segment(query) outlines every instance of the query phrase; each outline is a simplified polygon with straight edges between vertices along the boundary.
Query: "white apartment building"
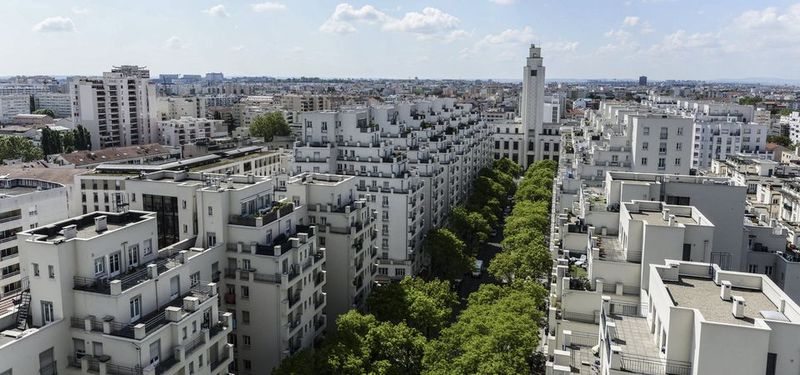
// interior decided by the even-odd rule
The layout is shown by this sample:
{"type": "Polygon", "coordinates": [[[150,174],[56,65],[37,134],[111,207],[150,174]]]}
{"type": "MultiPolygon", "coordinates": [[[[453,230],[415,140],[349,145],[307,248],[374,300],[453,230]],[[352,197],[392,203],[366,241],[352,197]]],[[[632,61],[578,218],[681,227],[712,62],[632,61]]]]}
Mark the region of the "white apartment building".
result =
{"type": "Polygon", "coordinates": [[[72,112],[72,100],[70,95],[65,93],[40,92],[33,94],[34,102],[36,110],[43,109],[49,109],[53,111],[56,118],[71,118],[72,112]]]}
{"type": "Polygon", "coordinates": [[[149,71],[136,66],[115,67],[111,72],[104,72],[102,77],[94,78],[74,78],[69,84],[72,101],[72,120],[77,125],[83,125],[91,134],[92,148],[95,149],[153,143],[158,141],[158,136],[156,102],[156,89],[154,84],[149,82],[149,71]]]}
{"type": "Polygon", "coordinates": [[[190,117],[183,116],[176,119],[161,120],[157,122],[160,136],[160,143],[167,146],[176,147],[199,140],[228,136],[226,126],[222,120],[213,120],[204,118],[190,117]]]}
{"type": "Polygon", "coordinates": [[[89,374],[227,374],[233,355],[233,347],[227,343],[227,336],[233,325],[231,314],[218,311],[218,285],[212,281],[214,271],[212,263],[225,253],[225,246],[203,248],[184,242],[160,249],[156,247],[157,237],[156,216],[151,213],[130,211],[125,213],[94,213],[73,218],[20,233],[20,260],[30,285],[16,311],[0,317],[5,329],[0,339],[0,369],[13,374],[89,374]]]}
{"type": "Polygon", "coordinates": [[[789,131],[789,136],[793,144],[800,142],[800,112],[796,111],[787,116],[781,116],[779,123],[783,126],[787,127],[789,131]]]}
{"type": "Polygon", "coordinates": [[[653,172],[669,174],[679,174],[688,175],[691,167],[692,144],[693,140],[691,119],[657,114],[627,116],[630,120],[631,160],[632,167],[631,172],[653,172]]]}
{"type": "Polygon", "coordinates": [[[655,369],[678,374],[788,374],[800,371],[797,342],[794,338],[800,331],[800,307],[766,276],[721,270],[717,265],[669,260],[663,265],[651,265],[650,280],[651,290],[648,300],[649,307],[642,316],[634,316],[619,312],[610,298],[604,298],[601,309],[600,342],[601,374],[650,373],[655,369]]]}
{"type": "Polygon", "coordinates": [[[311,345],[325,331],[326,319],[323,313],[327,300],[322,288],[326,282],[324,274],[325,249],[317,244],[317,232],[307,217],[307,206],[277,196],[273,180],[264,177],[161,171],[125,181],[131,208],[155,212],[159,219],[158,244],[192,240],[197,246],[209,247],[224,243],[226,252],[217,258],[214,273],[224,274],[220,288],[223,297],[223,308],[234,316],[234,330],[228,338],[237,349],[234,367],[239,374],[260,373],[276,367],[281,359],[311,345]]]}
{"type": "Polygon", "coordinates": [[[323,288],[327,298],[326,316],[330,316],[328,323],[333,329],[336,317],[352,309],[362,307],[373,286],[373,281],[378,272],[377,219],[374,215],[376,203],[368,195],[363,198],[356,198],[358,187],[355,176],[348,176],[313,173],[302,173],[291,178],[286,185],[286,196],[299,205],[307,207],[308,223],[317,228],[319,246],[327,248],[325,267],[317,276],[325,281],[323,288]]]}
{"type": "Polygon", "coordinates": [[[30,96],[26,94],[8,94],[6,95],[0,95],[0,123],[4,123],[11,122],[14,116],[21,114],[30,114],[30,96]]]}
{"type": "Polygon", "coordinates": [[[203,119],[207,117],[206,106],[207,108],[207,99],[200,97],[158,97],[156,105],[157,117],[161,121],[179,119],[183,117],[199,118],[203,119]]]}
{"type": "Polygon", "coordinates": [[[741,153],[758,153],[766,151],[766,140],[769,130],[768,125],[752,123],[748,124],[740,122],[713,122],[695,121],[694,126],[693,158],[692,162],[693,168],[710,168],[713,160],[724,160],[730,155],[735,155],[741,153]]]}
{"type": "Polygon", "coordinates": [[[510,159],[516,163],[520,164],[526,161],[525,155],[526,153],[525,132],[526,130],[521,121],[497,121],[490,124],[494,129],[493,137],[494,145],[493,154],[494,152],[494,159],[499,159],[505,157],[510,159]]]}
{"type": "Polygon", "coordinates": [[[26,178],[6,178],[0,178],[0,302],[14,297],[22,290],[22,280],[25,276],[21,271],[19,260],[19,245],[16,233],[47,224],[68,218],[68,206],[67,187],[61,184],[42,180],[26,178]]]}
{"type": "Polygon", "coordinates": [[[381,252],[378,271],[380,279],[399,278],[417,273],[422,267],[419,251],[424,233],[434,226],[442,225],[449,210],[467,197],[472,182],[481,168],[490,165],[492,149],[490,131],[468,104],[456,104],[452,98],[365,108],[345,109],[338,111],[306,112],[301,115],[302,139],[294,147],[294,173],[311,172],[346,174],[356,176],[361,194],[371,194],[376,202],[380,202],[378,216],[381,223],[378,238],[381,252]]]}

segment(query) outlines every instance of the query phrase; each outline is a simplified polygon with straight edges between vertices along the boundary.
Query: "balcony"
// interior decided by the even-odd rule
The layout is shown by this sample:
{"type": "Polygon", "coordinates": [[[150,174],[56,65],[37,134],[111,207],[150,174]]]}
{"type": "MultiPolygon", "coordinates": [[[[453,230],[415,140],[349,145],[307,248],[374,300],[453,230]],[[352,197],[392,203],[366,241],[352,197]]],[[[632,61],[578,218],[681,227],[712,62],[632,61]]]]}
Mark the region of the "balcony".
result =
{"type": "Polygon", "coordinates": [[[229,349],[226,347],[221,354],[218,355],[217,359],[210,362],[209,365],[212,372],[216,371],[220,366],[221,365],[230,359],[229,349]]]}
{"type": "Polygon", "coordinates": [[[291,202],[274,202],[274,204],[267,213],[255,215],[230,215],[228,222],[229,224],[253,227],[260,227],[266,225],[275,221],[282,217],[286,216],[294,211],[294,204],[291,202]]]}
{"type": "Polygon", "coordinates": [[[299,289],[294,292],[288,292],[287,298],[288,300],[289,306],[290,308],[294,306],[300,299],[301,293],[301,289],[300,291],[299,289]]]}
{"type": "Polygon", "coordinates": [[[318,331],[326,325],[326,316],[327,315],[323,314],[315,318],[314,327],[315,325],[315,331],[318,331]]]}
{"type": "Polygon", "coordinates": [[[83,367],[82,362],[86,360],[86,371],[90,373],[104,373],[110,375],[143,375],[143,369],[138,365],[133,367],[120,365],[110,362],[110,356],[91,356],[85,355],[81,357],[68,356],[68,367],[80,369],[83,367]]]}
{"type": "Polygon", "coordinates": [[[81,318],[75,317],[71,318],[71,327],[85,330],[88,328],[92,331],[108,334],[115,336],[139,340],[143,338],[171,322],[168,318],[165,309],[168,307],[182,307],[184,297],[195,297],[199,299],[200,303],[204,302],[215,295],[210,287],[206,286],[200,286],[192,289],[185,294],[174,299],[148,315],[144,316],[134,323],[127,324],[114,321],[112,317],[104,317],[101,321],[92,316],[81,318]]]}
{"type": "Polygon", "coordinates": [[[318,294],[314,299],[314,303],[315,309],[319,309],[321,306],[325,304],[326,294],[327,293],[320,293],[322,294],[318,294]]]}
{"type": "Polygon", "coordinates": [[[321,285],[325,280],[325,272],[323,271],[319,271],[321,272],[317,272],[316,276],[314,278],[314,285],[317,286],[321,285]]]}

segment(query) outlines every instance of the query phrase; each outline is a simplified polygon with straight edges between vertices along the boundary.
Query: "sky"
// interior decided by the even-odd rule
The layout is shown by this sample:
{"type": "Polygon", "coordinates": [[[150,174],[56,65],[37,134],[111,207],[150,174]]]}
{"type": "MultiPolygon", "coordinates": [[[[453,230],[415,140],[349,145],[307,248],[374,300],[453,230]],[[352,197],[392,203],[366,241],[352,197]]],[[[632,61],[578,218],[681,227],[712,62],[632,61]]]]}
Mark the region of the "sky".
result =
{"type": "Polygon", "coordinates": [[[167,73],[201,74],[220,71],[229,76],[380,78],[411,78],[520,79],[530,43],[541,45],[548,79],[634,78],[646,74],[651,80],[674,79],[740,79],[758,77],[800,79],[800,1],[687,0],[376,0],[343,2],[339,0],[82,0],[0,0],[0,34],[3,40],[0,56],[0,76],[45,74],[54,75],[99,75],[114,65],[135,64],[148,66],[152,74],[167,73]]]}

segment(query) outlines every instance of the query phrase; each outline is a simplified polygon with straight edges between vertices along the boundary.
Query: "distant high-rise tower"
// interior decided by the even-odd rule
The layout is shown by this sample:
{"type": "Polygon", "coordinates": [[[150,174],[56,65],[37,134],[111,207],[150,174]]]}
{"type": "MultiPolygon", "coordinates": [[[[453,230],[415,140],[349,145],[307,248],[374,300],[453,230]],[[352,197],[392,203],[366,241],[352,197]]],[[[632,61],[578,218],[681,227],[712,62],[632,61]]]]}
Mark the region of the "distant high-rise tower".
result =
{"type": "Polygon", "coordinates": [[[541,49],[532,44],[530,47],[529,52],[523,72],[523,87],[520,104],[522,120],[525,127],[525,144],[527,145],[526,160],[525,166],[542,159],[542,148],[539,144],[539,138],[542,133],[543,123],[544,99],[545,77],[545,69],[541,55],[541,49]]]}
{"type": "Polygon", "coordinates": [[[639,79],[639,86],[647,86],[647,76],[640,76],[639,79]]]}
{"type": "Polygon", "coordinates": [[[72,116],[74,123],[84,126],[89,132],[91,137],[92,149],[97,149],[150,143],[159,140],[156,124],[156,92],[154,84],[150,83],[148,70],[143,67],[124,65],[113,68],[111,72],[105,72],[102,77],[78,77],[71,80],[69,86],[72,99],[72,116]]]}

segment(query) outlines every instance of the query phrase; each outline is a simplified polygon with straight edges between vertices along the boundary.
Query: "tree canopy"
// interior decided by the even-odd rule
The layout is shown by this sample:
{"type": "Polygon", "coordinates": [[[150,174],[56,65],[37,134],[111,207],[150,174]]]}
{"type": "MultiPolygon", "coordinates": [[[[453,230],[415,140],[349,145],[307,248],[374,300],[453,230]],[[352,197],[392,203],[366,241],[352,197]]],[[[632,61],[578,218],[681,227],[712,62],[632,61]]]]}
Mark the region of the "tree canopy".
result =
{"type": "Polygon", "coordinates": [[[42,108],[34,111],[33,114],[46,115],[50,116],[50,117],[54,118],[56,117],[54,111],[50,109],[46,108],[42,108]]]}
{"type": "Polygon", "coordinates": [[[411,327],[416,329],[428,337],[436,336],[447,323],[452,313],[452,309],[459,302],[456,294],[452,292],[448,281],[437,280],[425,281],[419,278],[406,277],[398,283],[392,283],[374,288],[367,300],[367,310],[379,320],[395,323],[404,323],[411,327]]]}
{"type": "Polygon", "coordinates": [[[429,231],[425,240],[423,251],[429,256],[431,273],[436,277],[448,280],[453,280],[459,278],[464,274],[470,270],[474,263],[474,256],[468,252],[465,243],[448,229],[444,228],[440,228],[429,231]]]}
{"type": "Polygon", "coordinates": [[[280,112],[270,112],[270,113],[258,115],[252,121],[250,127],[250,134],[255,137],[263,137],[266,143],[272,140],[274,136],[285,136],[290,134],[291,130],[282,113],[280,112]]]}
{"type": "Polygon", "coordinates": [[[32,141],[26,138],[15,136],[0,136],[0,160],[13,159],[21,159],[26,162],[37,160],[41,160],[43,156],[42,150],[38,147],[34,145],[32,141]]]}
{"type": "Polygon", "coordinates": [[[451,211],[449,221],[451,230],[457,236],[464,241],[470,254],[474,256],[477,255],[478,246],[487,240],[491,232],[491,227],[489,221],[479,212],[469,211],[463,206],[458,206],[451,211]]]}

